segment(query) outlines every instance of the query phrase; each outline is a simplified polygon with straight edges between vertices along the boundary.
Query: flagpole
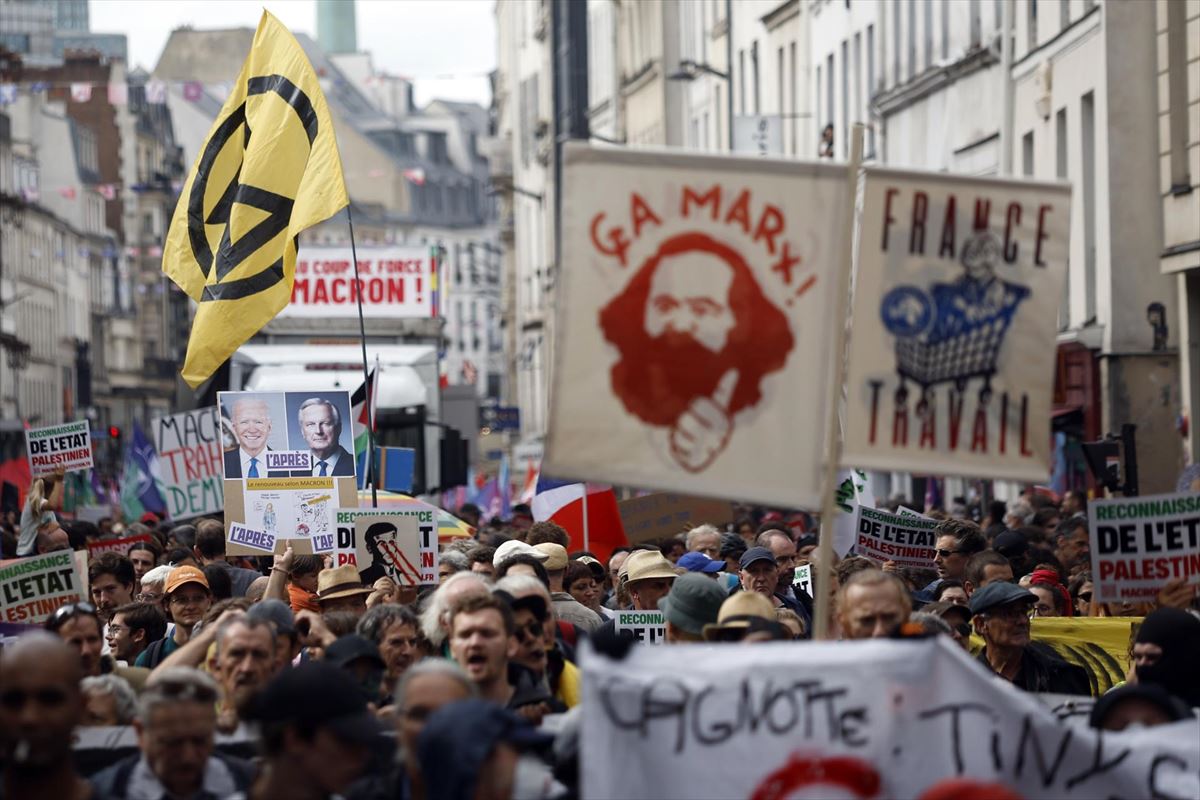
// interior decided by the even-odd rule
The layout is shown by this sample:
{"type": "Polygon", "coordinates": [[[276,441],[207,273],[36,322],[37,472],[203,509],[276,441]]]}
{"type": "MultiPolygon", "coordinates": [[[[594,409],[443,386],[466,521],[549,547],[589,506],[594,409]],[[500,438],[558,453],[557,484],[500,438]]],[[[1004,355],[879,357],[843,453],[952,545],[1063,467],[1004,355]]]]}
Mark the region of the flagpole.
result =
{"type": "Polygon", "coordinates": [[[829,617],[833,571],[833,549],[836,485],[842,445],[839,427],[839,409],[845,377],[845,349],[851,310],[850,290],[854,251],[854,229],[857,193],[863,146],[863,124],[857,123],[853,127],[849,162],[847,166],[848,195],[845,208],[846,217],[842,233],[845,250],[845,263],[838,268],[835,315],[838,309],[833,346],[833,374],[828,389],[825,452],[826,461],[822,486],[823,497],[817,555],[817,567],[812,576],[815,589],[813,640],[829,639],[829,617]]]}
{"type": "Polygon", "coordinates": [[[351,209],[351,204],[347,203],[346,210],[354,268],[356,301],[360,331],[364,384],[367,395],[363,400],[366,408],[368,443],[365,467],[371,487],[372,508],[378,508],[376,478],[374,471],[374,412],[372,405],[373,394],[369,376],[369,370],[365,334],[365,323],[363,311],[361,285],[357,260],[351,209]]]}
{"type": "Polygon", "coordinates": [[[583,550],[590,552],[588,503],[588,485],[584,481],[583,486],[582,513],[583,511],[583,550]]]}

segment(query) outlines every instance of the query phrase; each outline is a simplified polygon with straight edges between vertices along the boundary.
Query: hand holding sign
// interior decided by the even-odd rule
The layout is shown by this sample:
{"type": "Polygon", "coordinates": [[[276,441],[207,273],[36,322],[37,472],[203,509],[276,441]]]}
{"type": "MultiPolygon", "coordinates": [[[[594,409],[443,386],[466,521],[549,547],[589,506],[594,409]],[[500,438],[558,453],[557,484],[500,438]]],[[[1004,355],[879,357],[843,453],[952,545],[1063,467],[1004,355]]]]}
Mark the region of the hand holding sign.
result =
{"type": "Polygon", "coordinates": [[[727,445],[732,429],[732,421],[727,411],[738,381],[739,374],[737,369],[731,369],[722,376],[711,398],[700,397],[693,401],[687,410],[680,416],[670,434],[670,446],[672,454],[680,465],[690,472],[700,472],[707,468],[727,445]]]}

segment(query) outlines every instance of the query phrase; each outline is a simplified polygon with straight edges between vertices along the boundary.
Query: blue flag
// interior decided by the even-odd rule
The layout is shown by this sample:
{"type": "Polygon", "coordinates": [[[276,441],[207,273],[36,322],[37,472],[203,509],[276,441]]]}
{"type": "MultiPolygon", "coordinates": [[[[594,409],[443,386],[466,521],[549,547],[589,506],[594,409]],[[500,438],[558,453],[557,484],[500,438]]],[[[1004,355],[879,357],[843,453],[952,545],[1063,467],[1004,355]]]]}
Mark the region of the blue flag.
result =
{"type": "Polygon", "coordinates": [[[157,456],[152,444],[145,435],[139,426],[135,421],[131,438],[126,450],[124,469],[121,486],[121,505],[126,522],[138,521],[148,511],[157,514],[161,519],[166,517],[166,505],[159,486],[159,473],[157,456]]]}

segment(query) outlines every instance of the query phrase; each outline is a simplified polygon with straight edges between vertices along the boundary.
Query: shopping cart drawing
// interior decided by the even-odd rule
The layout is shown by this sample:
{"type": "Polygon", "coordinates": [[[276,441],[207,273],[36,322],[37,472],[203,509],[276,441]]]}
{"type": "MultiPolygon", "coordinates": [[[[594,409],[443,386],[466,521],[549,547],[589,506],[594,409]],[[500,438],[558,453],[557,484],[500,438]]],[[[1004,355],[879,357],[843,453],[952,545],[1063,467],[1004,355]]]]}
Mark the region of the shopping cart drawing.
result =
{"type": "Polygon", "coordinates": [[[1002,280],[995,275],[995,266],[1001,259],[1001,242],[989,231],[978,231],[964,245],[961,258],[965,273],[952,283],[935,283],[929,292],[915,286],[904,285],[893,288],[882,299],[880,314],[885,328],[896,337],[895,350],[897,371],[900,382],[895,394],[896,405],[903,405],[907,401],[909,380],[921,388],[921,397],[916,410],[922,416],[928,411],[934,386],[950,383],[961,393],[972,379],[983,379],[978,393],[980,405],[986,405],[991,396],[991,384],[1001,348],[1018,307],[1031,293],[1027,287],[1002,280]]]}

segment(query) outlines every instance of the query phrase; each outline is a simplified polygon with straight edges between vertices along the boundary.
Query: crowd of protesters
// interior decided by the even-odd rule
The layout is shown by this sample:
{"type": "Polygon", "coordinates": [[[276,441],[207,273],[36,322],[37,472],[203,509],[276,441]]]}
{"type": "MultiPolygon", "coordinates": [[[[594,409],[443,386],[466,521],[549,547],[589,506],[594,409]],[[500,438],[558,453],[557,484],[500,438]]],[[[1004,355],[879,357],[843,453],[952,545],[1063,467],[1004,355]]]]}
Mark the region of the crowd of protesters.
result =
{"type": "MultiPolygon", "coordinates": [[[[0,653],[0,735],[4,798],[325,798],[520,798],[578,796],[580,675],[577,654],[583,640],[617,658],[634,644],[616,624],[617,610],[662,611],[668,646],[698,642],[736,644],[811,639],[817,603],[793,577],[819,556],[812,518],[745,508],[736,520],[715,520],[662,541],[618,548],[605,560],[572,548],[566,531],[518,506],[511,519],[480,526],[478,508],[457,509],[477,534],[443,544],[437,587],[397,587],[387,577],[365,586],[356,568],[288,550],[271,558],[228,557],[223,524],[211,518],[172,526],[149,515],[130,525],[65,520],[56,515],[60,482],[36,485],[21,517],[0,520],[0,545],[6,555],[46,553],[135,533],[149,537],[126,554],[104,553],[88,563],[89,600],[61,606],[39,630],[9,639],[0,653]],[[76,753],[88,728],[132,725],[133,738],[83,765],[76,753]]],[[[1032,491],[1011,503],[991,503],[975,523],[965,509],[926,512],[937,520],[936,556],[925,570],[849,556],[833,563],[830,628],[840,640],[945,635],[965,649],[978,637],[977,667],[1026,691],[1085,695],[1091,691],[1085,671],[1030,638],[1032,617],[1142,616],[1125,682],[1095,703],[1091,724],[1111,730],[1183,719],[1200,705],[1200,623],[1195,588],[1171,583],[1151,605],[1093,604],[1084,496],[1071,492],[1060,502],[1032,491]]]]}

